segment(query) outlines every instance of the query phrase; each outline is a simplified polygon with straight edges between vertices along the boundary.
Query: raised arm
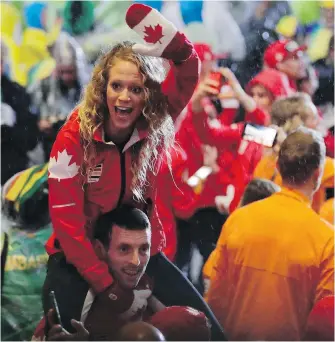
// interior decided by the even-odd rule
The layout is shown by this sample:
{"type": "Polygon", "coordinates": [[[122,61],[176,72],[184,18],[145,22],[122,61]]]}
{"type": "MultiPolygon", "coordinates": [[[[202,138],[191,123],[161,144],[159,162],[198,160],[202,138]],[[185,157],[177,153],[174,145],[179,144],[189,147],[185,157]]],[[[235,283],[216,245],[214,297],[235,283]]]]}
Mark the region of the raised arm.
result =
{"type": "MultiPolygon", "coordinates": [[[[166,79],[162,84],[162,92],[168,97],[169,111],[174,121],[178,117],[182,110],[186,107],[192,96],[199,79],[199,59],[192,45],[191,54],[184,62],[178,62],[170,61],[170,69],[166,79]]],[[[185,37],[185,47],[188,48],[188,44],[190,44],[185,37]]]]}
{"type": "Polygon", "coordinates": [[[174,25],[160,14],[157,10],[145,5],[136,3],[129,7],[126,16],[126,21],[129,27],[135,31],[143,40],[145,44],[135,44],[132,49],[139,54],[165,58],[169,60],[170,68],[167,77],[161,86],[163,92],[168,98],[169,111],[174,121],[189,101],[197,84],[199,75],[199,60],[191,42],[182,33],[178,31],[174,25]]]}

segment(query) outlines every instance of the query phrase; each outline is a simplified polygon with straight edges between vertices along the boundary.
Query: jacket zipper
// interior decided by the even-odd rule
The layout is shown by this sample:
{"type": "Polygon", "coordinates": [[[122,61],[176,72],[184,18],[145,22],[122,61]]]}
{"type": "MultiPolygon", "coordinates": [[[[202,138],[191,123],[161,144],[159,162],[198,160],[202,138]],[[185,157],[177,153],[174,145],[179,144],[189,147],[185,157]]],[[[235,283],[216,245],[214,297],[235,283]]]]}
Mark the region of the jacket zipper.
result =
{"type": "Polygon", "coordinates": [[[126,180],[126,175],[125,160],[126,154],[122,152],[122,151],[119,147],[118,149],[120,156],[120,163],[121,181],[121,186],[120,193],[117,205],[118,208],[121,205],[123,198],[125,194],[126,180]]]}

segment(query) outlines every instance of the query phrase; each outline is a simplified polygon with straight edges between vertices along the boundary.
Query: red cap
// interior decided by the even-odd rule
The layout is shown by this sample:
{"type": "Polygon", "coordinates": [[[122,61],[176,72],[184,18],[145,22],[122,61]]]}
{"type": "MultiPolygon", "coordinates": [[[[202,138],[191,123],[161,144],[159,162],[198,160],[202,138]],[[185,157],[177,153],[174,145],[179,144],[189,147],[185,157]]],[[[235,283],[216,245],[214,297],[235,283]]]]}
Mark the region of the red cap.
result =
{"type": "Polygon", "coordinates": [[[205,314],[190,307],[178,306],[170,306],[154,314],[151,318],[149,323],[150,323],[161,331],[165,337],[167,341],[210,341],[210,324],[205,314]]]}
{"type": "Polygon", "coordinates": [[[214,61],[215,59],[215,57],[210,46],[204,43],[195,43],[194,46],[194,48],[198,55],[201,62],[208,61],[214,61]]]}
{"type": "Polygon", "coordinates": [[[267,47],[264,54],[264,63],[267,67],[272,68],[276,68],[277,63],[281,62],[290,58],[297,56],[299,56],[299,52],[304,51],[308,48],[305,46],[299,46],[295,41],[291,40],[280,40],[276,41],[267,47]]]}

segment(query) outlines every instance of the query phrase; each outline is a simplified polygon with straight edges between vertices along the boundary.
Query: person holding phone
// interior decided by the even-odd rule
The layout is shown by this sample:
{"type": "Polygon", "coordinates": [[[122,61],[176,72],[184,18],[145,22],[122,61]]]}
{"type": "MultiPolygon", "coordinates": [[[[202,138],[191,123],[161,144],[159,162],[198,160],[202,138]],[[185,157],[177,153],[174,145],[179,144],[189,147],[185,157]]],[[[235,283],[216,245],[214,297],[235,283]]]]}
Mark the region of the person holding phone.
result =
{"type": "MultiPolygon", "coordinates": [[[[218,180],[215,184],[224,184],[228,190],[228,185],[234,186],[234,194],[229,204],[226,199],[228,194],[225,189],[219,190],[223,193],[214,195],[218,206],[222,209],[225,205],[227,211],[232,211],[236,208],[246,186],[252,178],[253,172],[263,153],[263,145],[273,144],[276,133],[275,129],[263,127],[269,125],[269,111],[273,102],[277,98],[288,94],[289,90],[284,75],[275,70],[265,70],[258,74],[248,85],[245,92],[232,72],[229,68],[219,68],[222,78],[221,82],[225,82],[230,90],[223,92],[218,91],[221,83],[217,80],[209,79],[197,88],[193,96],[189,109],[192,113],[193,123],[201,142],[218,147],[219,152],[218,163],[222,170],[218,175],[222,175],[222,179],[218,180]],[[218,118],[221,124],[213,126],[207,118],[208,114],[201,108],[201,99],[205,96],[216,97],[224,101],[235,99],[247,110],[246,122],[232,123],[236,110],[224,108],[223,112],[218,118]],[[245,134],[252,130],[257,134],[245,134]],[[238,176],[228,178],[229,174],[238,176]]],[[[219,191],[218,187],[214,184],[213,191],[219,191]]]]}
{"type": "MultiPolygon", "coordinates": [[[[88,331],[90,340],[115,340],[119,332],[128,322],[148,320],[152,315],[165,309],[164,305],[155,297],[153,284],[146,271],[150,274],[152,270],[152,266],[147,270],[150,258],[151,238],[151,226],[147,215],[142,211],[132,206],[122,204],[122,206],[100,216],[94,225],[94,233],[93,246],[97,256],[108,265],[110,273],[119,284],[125,293],[122,302],[117,302],[116,294],[110,296],[110,300],[115,302],[108,306],[103,302],[107,299],[95,295],[92,289],[88,289],[86,297],[81,306],[80,324],[75,320],[71,320],[71,325],[79,333],[85,333],[84,328],[88,331]]],[[[62,326],[62,321],[67,318],[60,316],[58,305],[55,294],[51,290],[50,295],[53,313],[48,312],[48,320],[52,320],[53,335],[58,331],[62,335],[67,336],[67,331],[59,331],[62,326]]],[[[59,298],[59,302],[66,300],[64,296],[59,298]]]]}
{"type": "MultiPolygon", "coordinates": [[[[83,328],[89,332],[91,339],[99,340],[103,337],[113,340],[121,327],[129,321],[136,320],[142,320],[144,314],[149,306],[153,312],[166,307],[152,296],[152,283],[149,277],[145,274],[150,257],[151,239],[151,227],[148,217],[144,212],[130,205],[123,205],[100,216],[95,223],[93,245],[97,257],[108,265],[109,271],[124,293],[121,302],[117,301],[117,295],[110,295],[110,299],[116,301],[109,306],[104,305],[105,298],[96,295],[93,290],[87,287],[86,296],[78,306],[81,310],[80,319],[74,320],[68,316],[68,311],[60,310],[70,299],[71,293],[67,294],[60,293],[57,297],[54,291],[49,292],[50,309],[47,315],[48,322],[53,330],[51,334],[56,335],[57,332],[65,336],[69,333],[66,328],[67,321],[71,321],[71,325],[77,332],[84,332],[83,328]]],[[[59,275],[55,282],[63,280],[64,273],[59,275]]]]}
{"type": "Polygon", "coordinates": [[[223,331],[208,307],[194,288],[166,258],[162,252],[165,242],[164,230],[159,223],[154,203],[156,188],[151,187],[160,157],[167,153],[173,141],[174,128],[173,123],[188,102],[198,81],[199,63],[193,44],[156,10],[141,4],[131,4],[126,15],[126,23],[144,40],[146,44],[120,43],[115,45],[101,57],[93,70],[92,77],[88,84],[82,101],[72,113],[58,134],[50,156],[49,169],[49,198],[50,212],[54,233],[45,246],[49,255],[48,270],[43,292],[45,315],[49,309],[48,298],[50,290],[55,290],[64,327],[71,330],[70,318],[80,319],[80,306],[89,286],[107,308],[111,305],[122,305],[127,292],[122,289],[109,272],[107,264],[96,256],[92,243],[94,233],[92,227],[98,216],[119,206],[123,203],[134,203],[148,212],[152,223],[151,261],[155,283],[162,287],[160,294],[162,302],[167,305],[186,303],[207,313],[210,319],[217,339],[224,339],[223,331]],[[159,282],[159,277],[168,277],[172,281],[170,289],[165,281],[159,282]],[[162,57],[168,60],[169,71],[166,75],[162,57]],[[165,295],[173,288],[173,296],[165,295]],[[60,303],[62,295],[68,298],[60,303]],[[145,27],[156,28],[154,32],[145,27]],[[111,301],[111,296],[117,300],[111,301]]]}

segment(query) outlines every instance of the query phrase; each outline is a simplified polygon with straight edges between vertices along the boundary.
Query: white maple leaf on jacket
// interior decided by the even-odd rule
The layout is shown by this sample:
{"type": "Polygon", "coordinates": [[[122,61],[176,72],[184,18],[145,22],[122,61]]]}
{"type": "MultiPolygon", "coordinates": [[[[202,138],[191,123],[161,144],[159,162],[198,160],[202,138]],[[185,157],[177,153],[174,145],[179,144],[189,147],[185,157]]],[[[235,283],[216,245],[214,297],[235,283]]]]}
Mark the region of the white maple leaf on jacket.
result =
{"type": "Polygon", "coordinates": [[[58,179],[59,182],[62,179],[67,179],[72,178],[78,174],[79,166],[75,162],[71,164],[70,164],[72,156],[67,153],[66,149],[65,148],[62,152],[58,151],[57,153],[57,157],[52,157],[50,158],[48,170],[49,170],[49,178],[53,178],[58,179]]]}

